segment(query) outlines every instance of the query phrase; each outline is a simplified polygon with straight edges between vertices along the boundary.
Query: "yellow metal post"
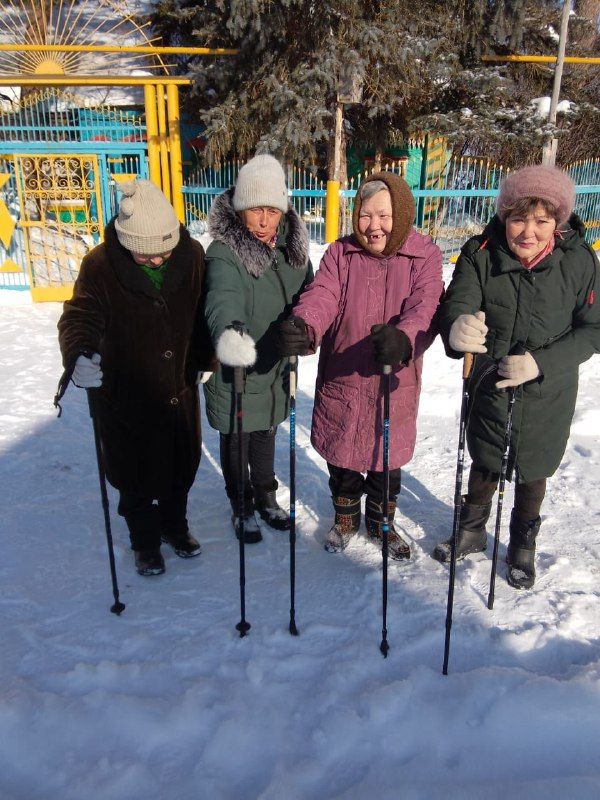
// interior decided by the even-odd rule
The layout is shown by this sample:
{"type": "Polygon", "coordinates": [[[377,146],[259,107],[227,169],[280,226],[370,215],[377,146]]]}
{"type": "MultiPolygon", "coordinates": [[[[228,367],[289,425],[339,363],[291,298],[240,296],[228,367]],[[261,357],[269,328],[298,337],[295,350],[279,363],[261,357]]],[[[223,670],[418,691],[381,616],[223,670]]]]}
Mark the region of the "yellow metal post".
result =
{"type": "Polygon", "coordinates": [[[159,132],[158,125],[156,95],[156,91],[154,86],[150,84],[145,84],[144,88],[146,121],[150,180],[162,189],[160,161],[159,132]]]}
{"type": "Polygon", "coordinates": [[[167,103],[170,157],[171,177],[172,203],[178,219],[185,224],[185,210],[184,199],[182,191],[183,181],[180,124],[179,94],[177,85],[167,85],[167,103]]]}
{"type": "Polygon", "coordinates": [[[169,154],[167,134],[166,101],[164,87],[156,86],[158,117],[160,162],[162,185],[162,189],[167,199],[171,200],[171,187],[169,161],[169,154]]]}
{"type": "Polygon", "coordinates": [[[325,230],[325,234],[326,244],[335,241],[339,235],[339,218],[340,202],[339,197],[340,185],[340,181],[329,180],[327,182],[326,205],[325,230]]]}

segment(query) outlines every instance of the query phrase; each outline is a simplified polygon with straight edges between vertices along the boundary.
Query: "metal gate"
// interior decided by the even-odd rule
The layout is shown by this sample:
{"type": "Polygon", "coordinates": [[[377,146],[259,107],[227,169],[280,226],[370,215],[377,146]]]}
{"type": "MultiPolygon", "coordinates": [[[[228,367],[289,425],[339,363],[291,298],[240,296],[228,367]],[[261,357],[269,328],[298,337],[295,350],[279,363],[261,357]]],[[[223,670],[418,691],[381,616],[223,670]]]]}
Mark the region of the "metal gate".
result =
{"type": "Polygon", "coordinates": [[[0,288],[30,290],[33,300],[64,300],[69,298],[82,259],[103,237],[104,227],[116,211],[118,184],[137,176],[148,177],[148,166],[145,122],[140,112],[104,106],[90,107],[81,99],[64,92],[47,89],[6,110],[0,104],[0,288]]]}
{"type": "Polygon", "coordinates": [[[88,251],[101,241],[104,231],[98,161],[95,154],[60,155],[34,154],[14,154],[15,175],[20,215],[18,226],[23,230],[23,242],[32,296],[33,300],[56,300],[70,294],[82,259],[88,251]]]}

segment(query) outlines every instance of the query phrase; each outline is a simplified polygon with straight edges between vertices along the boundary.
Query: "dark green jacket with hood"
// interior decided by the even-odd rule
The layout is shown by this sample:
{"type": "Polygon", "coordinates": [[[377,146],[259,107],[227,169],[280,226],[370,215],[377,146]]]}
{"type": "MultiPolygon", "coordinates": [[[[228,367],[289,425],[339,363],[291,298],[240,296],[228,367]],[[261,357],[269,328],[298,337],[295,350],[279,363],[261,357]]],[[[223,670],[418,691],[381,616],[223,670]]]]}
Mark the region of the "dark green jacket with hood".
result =
{"type": "Polygon", "coordinates": [[[471,405],[467,433],[469,451],[475,465],[487,473],[500,473],[509,391],[496,390],[497,373],[493,371],[480,380],[487,367],[510,353],[517,344],[523,344],[536,360],[541,376],[517,388],[508,472],[509,480],[515,469],[519,482],[528,482],[551,476],[559,465],[567,443],[577,396],[579,365],[600,351],[600,269],[594,251],[584,242],[584,226],[577,216],[572,215],[567,226],[560,233],[554,250],[530,271],[525,268],[508,248],[503,223],[496,216],[481,235],[471,238],[462,249],[453,277],[438,313],[439,327],[448,355],[456,359],[463,356],[449,347],[449,329],[458,316],[483,310],[489,331],[486,340],[487,354],[477,357],[471,381],[471,405]]]}
{"type": "MultiPolygon", "coordinates": [[[[300,293],[313,276],[308,256],[309,242],[307,229],[291,205],[280,223],[277,245],[273,248],[254,237],[242,222],[232,205],[233,188],[218,197],[211,209],[208,225],[213,238],[206,254],[206,279],[207,291],[205,312],[209,330],[215,345],[226,327],[236,320],[244,324],[256,345],[257,357],[255,365],[248,369],[243,400],[243,425],[246,432],[268,429],[281,423],[288,416],[288,360],[279,358],[275,345],[275,324],[289,314],[300,293]]],[[[208,422],[223,434],[235,432],[234,412],[233,369],[220,366],[204,387],[208,422]]]]}

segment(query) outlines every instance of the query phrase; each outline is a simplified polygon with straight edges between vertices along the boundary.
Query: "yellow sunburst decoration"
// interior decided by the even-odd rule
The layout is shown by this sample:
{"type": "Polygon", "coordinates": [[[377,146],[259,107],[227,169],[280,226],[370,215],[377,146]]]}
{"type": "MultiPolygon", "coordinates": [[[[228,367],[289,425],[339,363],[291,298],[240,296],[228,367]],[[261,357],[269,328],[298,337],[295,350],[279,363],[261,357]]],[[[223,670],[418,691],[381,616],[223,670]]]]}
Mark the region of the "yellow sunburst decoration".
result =
{"type": "MultiPolygon", "coordinates": [[[[146,32],[149,22],[135,17],[124,2],[108,0],[4,0],[0,17],[0,43],[7,44],[86,46],[91,45],[146,46],[157,43],[156,37],[150,39],[146,32]]],[[[129,74],[134,70],[157,70],[168,74],[168,67],[160,57],[133,53],[113,55],[80,51],[62,52],[47,51],[25,52],[0,52],[0,72],[11,75],[58,75],[83,74],[90,75],[107,72],[107,59],[118,64],[118,73],[129,74]]]]}

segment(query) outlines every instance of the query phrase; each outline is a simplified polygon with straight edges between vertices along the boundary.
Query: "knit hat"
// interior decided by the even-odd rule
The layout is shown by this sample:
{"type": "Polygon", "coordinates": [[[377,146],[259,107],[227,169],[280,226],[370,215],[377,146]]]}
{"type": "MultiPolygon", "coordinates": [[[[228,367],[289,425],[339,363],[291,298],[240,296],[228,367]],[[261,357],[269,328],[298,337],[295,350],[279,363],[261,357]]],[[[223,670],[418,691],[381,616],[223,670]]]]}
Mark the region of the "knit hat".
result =
{"type": "Polygon", "coordinates": [[[261,206],[275,208],[286,214],[288,210],[288,196],[284,172],[279,162],[272,155],[257,155],[246,163],[239,172],[233,197],[233,207],[236,212],[261,206]]]}
{"type": "Polygon", "coordinates": [[[413,196],[407,183],[402,177],[387,171],[383,171],[372,174],[361,186],[373,181],[382,181],[390,191],[392,207],[392,230],[384,250],[380,253],[375,253],[368,244],[366,238],[359,230],[358,223],[362,202],[359,190],[356,196],[353,214],[353,229],[354,235],[360,245],[368,251],[381,256],[388,256],[398,251],[407,239],[412,226],[415,214],[415,206],[413,196]]]}
{"type": "Polygon", "coordinates": [[[173,250],[179,242],[179,232],[180,224],[173,208],[161,190],[149,180],[142,179],[121,184],[122,197],[117,218],[115,220],[115,227],[118,239],[122,246],[128,250],[143,255],[158,255],[173,250]]]}
{"type": "Polygon", "coordinates": [[[497,212],[500,218],[504,223],[508,211],[518,201],[524,198],[531,198],[548,201],[557,208],[557,224],[562,224],[568,220],[573,210],[575,201],[575,185],[569,176],[561,170],[555,167],[539,165],[525,167],[508,175],[501,185],[497,203],[497,212]]]}

